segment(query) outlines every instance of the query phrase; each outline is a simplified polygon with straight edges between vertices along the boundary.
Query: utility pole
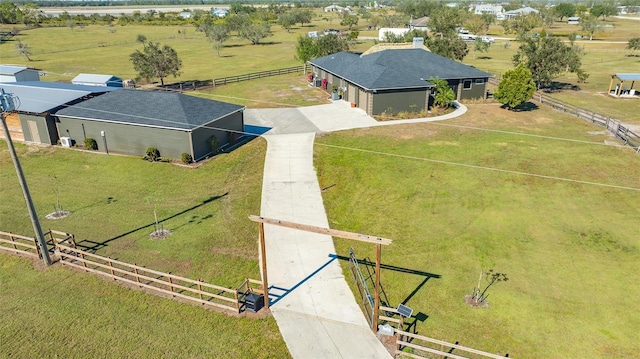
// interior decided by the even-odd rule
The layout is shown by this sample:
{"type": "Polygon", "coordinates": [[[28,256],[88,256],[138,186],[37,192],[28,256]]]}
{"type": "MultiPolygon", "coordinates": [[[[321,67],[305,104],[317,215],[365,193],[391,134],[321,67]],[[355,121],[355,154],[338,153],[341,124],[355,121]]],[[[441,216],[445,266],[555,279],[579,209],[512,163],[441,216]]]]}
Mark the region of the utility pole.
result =
{"type": "Polygon", "coordinates": [[[36,237],[36,243],[39,249],[40,254],[46,265],[51,265],[51,261],[46,243],[44,237],[26,181],[10,135],[8,127],[6,123],[4,113],[6,112],[15,110],[15,106],[12,98],[10,94],[6,94],[3,89],[1,89],[0,96],[0,102],[2,106],[0,117],[9,149],[18,177],[29,212],[36,237]]]}

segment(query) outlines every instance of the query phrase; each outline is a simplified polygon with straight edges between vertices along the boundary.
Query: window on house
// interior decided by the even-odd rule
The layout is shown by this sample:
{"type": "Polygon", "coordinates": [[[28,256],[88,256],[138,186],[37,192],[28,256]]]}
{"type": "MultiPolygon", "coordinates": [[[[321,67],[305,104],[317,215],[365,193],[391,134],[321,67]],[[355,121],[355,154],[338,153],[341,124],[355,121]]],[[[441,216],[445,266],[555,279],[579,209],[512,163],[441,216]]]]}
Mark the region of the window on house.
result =
{"type": "Polygon", "coordinates": [[[470,80],[464,80],[463,83],[463,90],[467,90],[471,89],[472,85],[472,81],[470,80]]]}
{"type": "Polygon", "coordinates": [[[475,84],[484,84],[484,79],[476,79],[475,82],[475,84]]]}

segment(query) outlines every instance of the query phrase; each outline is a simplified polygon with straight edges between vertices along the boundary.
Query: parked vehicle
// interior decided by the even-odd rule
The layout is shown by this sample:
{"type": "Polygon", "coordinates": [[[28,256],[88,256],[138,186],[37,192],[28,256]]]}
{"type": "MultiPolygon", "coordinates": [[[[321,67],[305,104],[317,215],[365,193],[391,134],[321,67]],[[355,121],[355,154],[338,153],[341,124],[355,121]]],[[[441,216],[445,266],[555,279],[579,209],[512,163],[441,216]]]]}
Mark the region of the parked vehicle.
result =
{"type": "Polygon", "coordinates": [[[481,40],[486,43],[493,44],[495,41],[496,40],[492,37],[486,36],[482,36],[481,40]]]}
{"type": "Polygon", "coordinates": [[[476,40],[477,36],[472,34],[468,34],[459,33],[458,36],[463,40],[472,40],[470,41],[476,40]]]}

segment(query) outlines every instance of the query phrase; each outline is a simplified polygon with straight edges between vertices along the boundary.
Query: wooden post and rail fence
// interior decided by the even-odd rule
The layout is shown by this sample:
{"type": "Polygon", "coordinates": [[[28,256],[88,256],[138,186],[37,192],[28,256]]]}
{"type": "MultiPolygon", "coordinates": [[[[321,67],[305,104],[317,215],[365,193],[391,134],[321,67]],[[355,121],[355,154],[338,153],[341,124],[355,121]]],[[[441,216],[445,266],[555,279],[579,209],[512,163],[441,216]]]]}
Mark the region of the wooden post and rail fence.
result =
{"type": "Polygon", "coordinates": [[[416,334],[405,330],[405,324],[406,318],[401,315],[396,308],[382,306],[378,309],[382,313],[379,318],[381,322],[389,324],[393,327],[396,338],[396,349],[394,355],[395,358],[410,358],[415,359],[432,358],[436,357],[441,358],[466,359],[471,358],[484,358],[501,359],[508,358],[508,353],[503,356],[482,351],[460,345],[416,334]]]}
{"type": "MultiPolygon", "coordinates": [[[[246,278],[238,288],[232,289],[208,283],[201,280],[195,280],[155,270],[81,250],[77,248],[73,235],[62,232],[51,230],[45,233],[47,245],[52,247],[53,258],[63,265],[108,278],[114,281],[132,286],[139,289],[145,289],[155,294],[183,300],[189,302],[200,304],[204,306],[232,311],[238,313],[245,309],[243,299],[246,294],[253,292],[261,293],[263,290],[262,281],[246,278]]],[[[0,250],[10,253],[23,255],[34,258],[39,258],[38,248],[33,238],[6,232],[0,232],[0,250]]]]}
{"type": "MultiPolygon", "coordinates": [[[[640,136],[632,131],[618,120],[602,114],[573,105],[546,95],[541,91],[537,91],[532,98],[532,100],[551,107],[559,111],[564,112],[588,121],[605,128],[611,133],[623,141],[627,145],[635,149],[636,153],[640,153],[640,136]]],[[[497,86],[500,80],[495,78],[490,78],[489,83],[497,86]]]]}
{"type": "Polygon", "coordinates": [[[192,91],[200,89],[214,88],[218,86],[246,81],[275,76],[287,74],[303,72],[304,70],[304,66],[300,65],[298,66],[262,71],[213,79],[200,81],[199,80],[187,81],[167,84],[160,89],[170,91],[192,91]]]}

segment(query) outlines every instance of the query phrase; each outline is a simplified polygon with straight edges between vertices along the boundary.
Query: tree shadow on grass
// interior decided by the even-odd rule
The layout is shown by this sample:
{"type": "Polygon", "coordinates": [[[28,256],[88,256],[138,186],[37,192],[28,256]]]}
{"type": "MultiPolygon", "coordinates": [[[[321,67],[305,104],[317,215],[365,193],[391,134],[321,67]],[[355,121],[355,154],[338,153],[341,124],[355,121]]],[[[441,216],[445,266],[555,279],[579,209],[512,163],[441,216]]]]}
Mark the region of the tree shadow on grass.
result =
{"type": "Polygon", "coordinates": [[[539,106],[531,102],[527,102],[510,109],[507,105],[504,105],[500,106],[504,109],[508,109],[514,112],[525,112],[537,110],[539,106]]]}
{"type": "MultiPolygon", "coordinates": [[[[76,246],[80,249],[90,252],[95,252],[108,246],[108,243],[147,228],[151,228],[156,225],[155,221],[145,225],[144,225],[108,239],[101,242],[97,242],[85,239],[77,243],[76,246]]],[[[198,204],[162,219],[158,220],[158,224],[164,223],[164,222],[189,212],[228,195],[228,191],[224,194],[210,197],[198,204]]],[[[202,217],[205,219],[209,217],[202,217]]]]}
{"type": "Polygon", "coordinates": [[[544,92],[550,93],[564,90],[568,90],[577,91],[581,90],[581,87],[577,85],[569,83],[554,81],[550,84],[550,86],[546,88],[544,88],[544,92]]]}

